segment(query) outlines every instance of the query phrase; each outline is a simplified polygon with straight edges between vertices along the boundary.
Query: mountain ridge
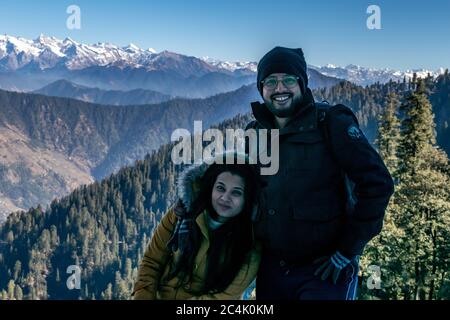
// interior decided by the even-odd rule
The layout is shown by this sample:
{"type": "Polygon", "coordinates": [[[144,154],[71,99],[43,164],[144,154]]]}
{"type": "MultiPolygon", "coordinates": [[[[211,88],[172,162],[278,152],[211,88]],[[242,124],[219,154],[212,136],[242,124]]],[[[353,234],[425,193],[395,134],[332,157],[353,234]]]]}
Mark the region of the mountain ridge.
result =
{"type": "MultiPolygon", "coordinates": [[[[42,35],[34,40],[0,34],[0,87],[4,89],[23,91],[33,91],[62,78],[91,87],[98,87],[105,90],[120,90],[147,89],[169,95],[196,98],[234,90],[243,85],[248,85],[256,80],[257,62],[248,61],[240,62],[223,61],[209,57],[199,58],[167,51],[145,50],[133,44],[122,47],[108,43],[98,43],[90,45],[79,43],[69,38],[62,40],[42,35]],[[205,87],[205,83],[210,85],[214,90],[205,87]]],[[[326,77],[349,81],[364,86],[379,82],[399,81],[412,79],[414,74],[423,78],[430,74],[435,78],[445,72],[444,67],[434,71],[422,69],[402,71],[398,70],[367,68],[351,64],[345,67],[330,64],[323,66],[308,65],[313,78],[326,77]]]]}
{"type": "Polygon", "coordinates": [[[172,97],[168,95],[160,93],[156,91],[140,89],[136,89],[128,91],[114,90],[104,90],[97,88],[93,88],[82,85],[80,85],[65,79],[61,79],[51,83],[38,90],[33,91],[32,93],[43,94],[43,95],[61,97],[72,98],[87,102],[111,105],[127,105],[150,104],[156,104],[170,100],[172,97]]]}
{"type": "Polygon", "coordinates": [[[126,165],[144,157],[148,153],[170,140],[171,133],[178,128],[185,128],[192,131],[194,120],[202,120],[205,128],[213,124],[231,117],[247,109],[250,102],[259,98],[255,88],[247,86],[230,93],[220,94],[204,99],[176,99],[153,105],[118,106],[94,104],[68,98],[50,97],[44,95],[12,92],[0,90],[0,142],[0,192],[3,198],[0,204],[0,215],[5,215],[19,208],[30,207],[39,203],[47,203],[56,196],[60,196],[71,190],[74,182],[78,185],[96,180],[108,175],[126,165]],[[34,185],[27,185],[27,181],[36,181],[34,185]]]}

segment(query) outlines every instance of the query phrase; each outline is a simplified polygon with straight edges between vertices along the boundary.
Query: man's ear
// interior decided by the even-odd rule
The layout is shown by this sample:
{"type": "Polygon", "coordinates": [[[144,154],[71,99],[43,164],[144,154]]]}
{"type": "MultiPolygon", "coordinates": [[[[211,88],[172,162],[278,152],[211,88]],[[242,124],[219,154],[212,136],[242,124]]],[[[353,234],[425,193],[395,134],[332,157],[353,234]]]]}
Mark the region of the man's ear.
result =
{"type": "Polygon", "coordinates": [[[305,96],[306,92],[306,86],[302,77],[299,77],[298,84],[299,82],[300,89],[302,93],[302,99],[305,96]]]}

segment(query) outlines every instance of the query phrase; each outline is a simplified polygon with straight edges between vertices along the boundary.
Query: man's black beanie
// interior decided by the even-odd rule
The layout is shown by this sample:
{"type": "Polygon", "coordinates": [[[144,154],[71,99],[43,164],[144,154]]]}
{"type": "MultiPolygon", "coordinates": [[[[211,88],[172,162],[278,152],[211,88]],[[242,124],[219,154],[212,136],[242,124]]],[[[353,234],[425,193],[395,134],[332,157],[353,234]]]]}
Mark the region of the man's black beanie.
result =
{"type": "Polygon", "coordinates": [[[262,86],[261,81],[271,74],[274,73],[284,73],[298,76],[300,79],[299,84],[303,94],[304,94],[308,85],[307,67],[303,52],[301,48],[294,49],[277,46],[262,57],[257,66],[257,86],[260,93],[262,96],[262,86]]]}

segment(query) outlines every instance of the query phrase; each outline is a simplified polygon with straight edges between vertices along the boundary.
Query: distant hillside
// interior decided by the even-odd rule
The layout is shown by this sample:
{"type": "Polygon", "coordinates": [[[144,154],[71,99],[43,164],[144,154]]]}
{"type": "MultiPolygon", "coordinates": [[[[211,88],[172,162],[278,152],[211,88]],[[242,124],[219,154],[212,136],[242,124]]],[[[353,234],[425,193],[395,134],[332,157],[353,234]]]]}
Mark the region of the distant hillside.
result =
{"type": "Polygon", "coordinates": [[[338,78],[324,75],[317,71],[313,69],[308,69],[308,80],[309,84],[308,85],[311,89],[326,88],[330,88],[336,85],[342,81],[344,80],[338,78]]]}
{"type": "Polygon", "coordinates": [[[58,80],[40,89],[33,92],[34,93],[50,96],[62,97],[75,99],[93,103],[111,105],[128,105],[151,104],[155,104],[167,101],[172,97],[152,90],[137,89],[129,91],[107,90],[103,90],[96,88],[91,88],[84,86],[65,80],[58,80]]]}
{"type": "MultiPolygon", "coordinates": [[[[107,90],[80,85],[67,80],[61,79],[33,92],[50,96],[72,98],[88,102],[113,105],[126,105],[153,104],[163,102],[169,100],[172,96],[151,90],[137,89],[127,91],[119,90],[107,90]]],[[[230,79],[223,82],[224,78],[223,74],[211,72],[205,75],[200,79],[195,80],[198,86],[208,88],[207,90],[202,93],[203,96],[208,95],[208,92],[221,92],[224,82],[232,89],[234,80],[230,79]]],[[[340,79],[323,75],[315,70],[310,69],[308,73],[309,79],[309,85],[311,89],[322,88],[328,88],[340,83],[340,79]]],[[[187,87],[182,96],[197,96],[194,94],[190,94],[187,87]]],[[[166,92],[167,83],[160,89],[166,92]]],[[[181,89],[179,88],[172,92],[175,94],[181,89]]],[[[95,82],[90,81],[93,86],[95,82]]],[[[184,84],[181,86],[188,86],[184,84]]]]}
{"type": "Polygon", "coordinates": [[[205,99],[175,99],[160,104],[133,106],[117,106],[93,104],[71,99],[51,97],[34,94],[28,94],[0,91],[0,171],[0,218],[13,210],[49,203],[53,198],[63,196],[81,184],[88,183],[106,176],[124,166],[144,157],[148,153],[170,140],[171,133],[178,128],[192,129],[195,120],[202,120],[205,128],[244,111],[248,112],[250,102],[259,98],[256,91],[252,85],[233,92],[222,94],[205,99]]]}

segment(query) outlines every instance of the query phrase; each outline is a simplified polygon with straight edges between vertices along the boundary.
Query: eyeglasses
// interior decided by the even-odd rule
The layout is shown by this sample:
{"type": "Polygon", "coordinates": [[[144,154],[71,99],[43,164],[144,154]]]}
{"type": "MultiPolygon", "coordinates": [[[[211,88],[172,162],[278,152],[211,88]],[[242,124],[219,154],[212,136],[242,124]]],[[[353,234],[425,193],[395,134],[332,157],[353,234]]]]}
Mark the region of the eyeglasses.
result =
{"type": "Polygon", "coordinates": [[[270,77],[263,80],[261,82],[265,88],[269,89],[273,89],[277,87],[280,80],[286,88],[291,88],[293,87],[298,83],[299,77],[290,75],[289,76],[285,76],[281,79],[279,79],[274,77],[270,77]]]}

